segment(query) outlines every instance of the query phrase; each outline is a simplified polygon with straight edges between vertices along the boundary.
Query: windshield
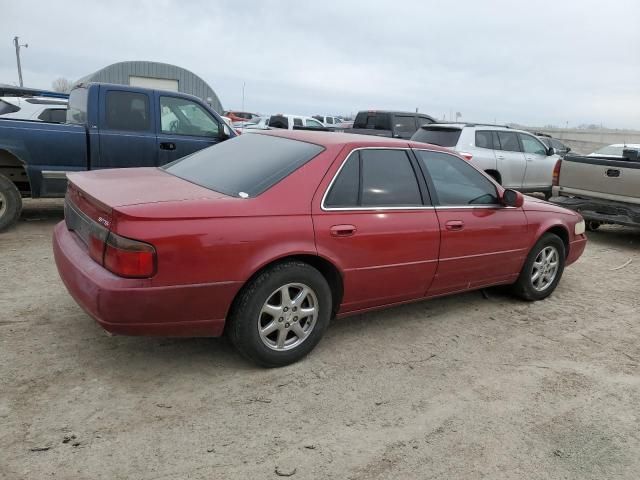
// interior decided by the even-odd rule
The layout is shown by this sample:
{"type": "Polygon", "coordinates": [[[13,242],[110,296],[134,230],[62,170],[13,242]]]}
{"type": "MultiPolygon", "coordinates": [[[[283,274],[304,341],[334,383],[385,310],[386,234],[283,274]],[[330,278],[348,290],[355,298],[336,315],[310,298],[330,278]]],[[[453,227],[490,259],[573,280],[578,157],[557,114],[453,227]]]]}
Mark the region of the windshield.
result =
{"type": "Polygon", "coordinates": [[[436,127],[423,127],[418,129],[411,139],[413,141],[421,142],[446,147],[455,147],[461,134],[461,130],[458,128],[436,127]]]}
{"type": "Polygon", "coordinates": [[[231,196],[245,198],[259,195],[289,175],[324,150],[321,146],[300,141],[260,134],[243,135],[210,147],[178,160],[163,167],[169,173],[206,188],[231,196]]]}

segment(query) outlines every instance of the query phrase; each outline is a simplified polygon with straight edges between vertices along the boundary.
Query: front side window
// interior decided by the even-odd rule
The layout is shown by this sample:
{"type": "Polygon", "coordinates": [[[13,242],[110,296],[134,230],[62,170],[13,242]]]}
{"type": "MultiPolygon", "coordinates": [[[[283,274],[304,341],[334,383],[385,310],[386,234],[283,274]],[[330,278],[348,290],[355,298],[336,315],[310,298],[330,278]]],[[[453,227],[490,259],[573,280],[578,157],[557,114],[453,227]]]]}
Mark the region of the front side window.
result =
{"type": "Polygon", "coordinates": [[[215,137],[219,136],[220,130],[220,124],[215,120],[199,105],[190,100],[174,97],[160,96],[161,122],[161,132],[170,134],[211,137],[215,137]]]}
{"type": "Polygon", "coordinates": [[[316,128],[324,128],[324,125],[317,121],[313,119],[306,119],[306,125],[307,127],[316,128]]]}
{"type": "Polygon", "coordinates": [[[544,145],[538,140],[534,137],[530,135],[523,134],[519,134],[522,144],[524,152],[529,154],[544,155],[546,156],[547,151],[544,145]]]}
{"type": "Polygon", "coordinates": [[[394,131],[403,134],[413,135],[416,130],[416,126],[415,117],[411,116],[404,116],[396,115],[394,118],[394,131]]]}
{"type": "Polygon", "coordinates": [[[517,135],[515,132],[497,131],[497,134],[501,148],[501,150],[506,151],[521,152],[521,150],[517,135]]]}
{"type": "Polygon", "coordinates": [[[372,208],[387,207],[409,207],[422,206],[423,204],[416,176],[407,153],[403,150],[365,149],[353,153],[346,162],[333,184],[325,202],[326,207],[368,207],[372,208]]]}
{"type": "Polygon", "coordinates": [[[111,130],[134,131],[149,131],[151,127],[149,109],[149,99],[147,95],[138,93],[121,91],[108,91],[106,95],[106,128],[111,130]]]}
{"type": "Polygon", "coordinates": [[[439,204],[443,206],[461,206],[499,204],[496,186],[475,169],[459,158],[447,153],[417,150],[416,152],[422,164],[431,178],[439,204]]]}

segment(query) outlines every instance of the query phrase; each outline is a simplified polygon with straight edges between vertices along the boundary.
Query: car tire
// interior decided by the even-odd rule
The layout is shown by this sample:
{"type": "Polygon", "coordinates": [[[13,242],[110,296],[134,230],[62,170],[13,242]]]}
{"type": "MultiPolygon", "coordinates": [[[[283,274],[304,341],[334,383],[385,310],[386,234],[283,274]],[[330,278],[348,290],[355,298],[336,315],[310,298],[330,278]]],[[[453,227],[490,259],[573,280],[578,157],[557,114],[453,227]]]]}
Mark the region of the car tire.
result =
{"type": "Polygon", "coordinates": [[[517,281],[513,286],[514,293],[521,298],[528,301],[542,300],[552,294],[561,278],[564,270],[566,256],[564,243],[560,237],[551,233],[545,233],[536,243],[529,253],[517,281]]]}
{"type": "Polygon", "coordinates": [[[5,230],[16,222],[20,216],[22,208],[22,200],[21,195],[13,182],[3,175],[0,175],[0,231],[5,230]]]}
{"type": "Polygon", "coordinates": [[[308,264],[298,261],[287,261],[268,268],[260,273],[243,288],[235,301],[228,319],[227,333],[231,341],[241,354],[262,367],[281,367],[298,361],[310,352],[320,340],[329,324],[332,311],[332,293],[327,281],[320,272],[308,264]]]}

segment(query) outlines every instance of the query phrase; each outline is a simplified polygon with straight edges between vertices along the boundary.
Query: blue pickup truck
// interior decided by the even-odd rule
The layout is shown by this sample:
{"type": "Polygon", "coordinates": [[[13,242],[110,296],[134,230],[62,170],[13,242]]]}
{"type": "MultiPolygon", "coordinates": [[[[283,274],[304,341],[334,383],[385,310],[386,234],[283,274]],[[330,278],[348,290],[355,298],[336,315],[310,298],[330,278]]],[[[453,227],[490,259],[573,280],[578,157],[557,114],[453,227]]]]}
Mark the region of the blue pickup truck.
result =
{"type": "Polygon", "coordinates": [[[70,94],[66,123],[60,124],[22,120],[0,119],[0,231],[14,223],[20,216],[23,197],[39,198],[64,196],[66,189],[66,172],[111,168],[160,166],[236,135],[210,106],[196,97],[176,92],[162,91],[119,85],[89,83],[76,87],[70,94]]]}

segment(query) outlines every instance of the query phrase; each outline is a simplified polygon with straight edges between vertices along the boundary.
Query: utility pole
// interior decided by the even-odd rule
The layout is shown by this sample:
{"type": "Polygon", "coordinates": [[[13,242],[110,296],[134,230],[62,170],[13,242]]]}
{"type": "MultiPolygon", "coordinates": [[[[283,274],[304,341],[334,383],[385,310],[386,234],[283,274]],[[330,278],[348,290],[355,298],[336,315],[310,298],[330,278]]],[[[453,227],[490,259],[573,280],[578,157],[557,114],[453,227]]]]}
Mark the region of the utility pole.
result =
{"type": "Polygon", "coordinates": [[[20,37],[16,36],[14,38],[14,42],[16,53],[17,66],[18,70],[19,79],[20,87],[23,87],[23,82],[21,66],[20,57],[20,48],[24,46],[26,48],[28,48],[28,44],[20,45],[19,42],[19,38],[20,37]]]}

